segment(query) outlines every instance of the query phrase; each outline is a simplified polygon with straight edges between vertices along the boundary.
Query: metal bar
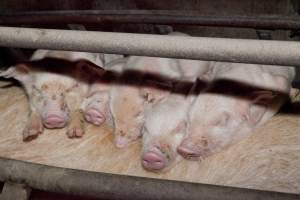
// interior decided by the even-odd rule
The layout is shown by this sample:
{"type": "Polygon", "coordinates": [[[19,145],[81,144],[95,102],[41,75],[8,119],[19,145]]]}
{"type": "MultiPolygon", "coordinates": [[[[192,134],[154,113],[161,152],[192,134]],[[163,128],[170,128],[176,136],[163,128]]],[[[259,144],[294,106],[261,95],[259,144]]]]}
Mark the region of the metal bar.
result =
{"type": "Polygon", "coordinates": [[[300,195],[283,193],[262,191],[247,189],[208,185],[204,184],[190,183],[138,177],[91,172],[54,167],[44,165],[29,163],[21,161],[0,158],[0,181],[8,181],[21,182],[33,188],[52,192],[65,193],[76,195],[81,195],[98,198],[121,199],[162,199],[171,200],[190,199],[205,200],[226,199],[230,200],[241,199],[245,200],[262,199],[266,200],[270,199],[275,200],[283,199],[288,200],[299,199],[300,195]]]}
{"type": "Polygon", "coordinates": [[[69,23],[82,24],[127,23],[159,24],[174,25],[193,25],[208,26],[231,27],[265,29],[284,29],[288,30],[295,29],[300,29],[300,16],[264,15],[255,16],[239,15],[226,16],[206,15],[199,15],[199,12],[188,11],[146,10],[87,10],[83,11],[75,10],[70,11],[44,11],[28,12],[6,13],[0,14],[0,25],[11,25],[38,24],[65,24],[69,23]]]}
{"type": "Polygon", "coordinates": [[[235,39],[177,36],[121,33],[103,32],[66,30],[42,29],[5,27],[0,27],[0,46],[5,46],[23,48],[48,49],[73,50],[92,52],[101,52],[117,54],[124,54],[145,56],[166,57],[189,59],[208,60],[243,63],[249,63],[294,66],[300,66],[300,42],[238,39],[235,39]]]}
{"type": "Polygon", "coordinates": [[[17,183],[5,182],[4,185],[2,192],[0,196],[0,200],[29,200],[30,194],[32,189],[23,184],[17,183]]]}

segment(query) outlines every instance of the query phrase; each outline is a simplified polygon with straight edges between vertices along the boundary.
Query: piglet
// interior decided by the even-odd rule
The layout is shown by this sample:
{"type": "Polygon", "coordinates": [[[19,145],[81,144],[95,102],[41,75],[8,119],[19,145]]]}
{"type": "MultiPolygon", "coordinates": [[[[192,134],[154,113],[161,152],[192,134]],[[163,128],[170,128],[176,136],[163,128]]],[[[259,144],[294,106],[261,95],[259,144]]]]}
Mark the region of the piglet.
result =
{"type": "Polygon", "coordinates": [[[288,96],[291,88],[291,83],[295,75],[295,69],[292,67],[270,66],[263,65],[241,64],[215,62],[209,76],[213,81],[204,93],[200,93],[191,106],[188,113],[187,133],[177,150],[183,157],[193,159],[202,159],[225,148],[250,135],[252,131],[265,123],[277,112],[287,96],[288,96]]]}
{"type": "Polygon", "coordinates": [[[105,64],[106,71],[102,72],[98,70],[100,69],[94,68],[94,72],[90,73],[95,75],[90,83],[89,90],[87,96],[84,100],[81,106],[84,111],[84,117],[86,121],[97,126],[103,125],[101,124],[106,123],[111,126],[113,125],[112,117],[109,106],[110,92],[112,87],[115,83],[122,72],[124,66],[128,59],[118,56],[114,56],[108,61],[110,62],[105,64]],[[113,61],[112,58],[117,58],[113,61]]]}
{"type": "Polygon", "coordinates": [[[23,138],[25,142],[33,139],[43,132],[44,127],[52,129],[55,128],[62,128],[68,125],[67,132],[68,137],[81,137],[84,133],[84,127],[81,106],[82,102],[88,91],[89,85],[91,68],[97,68],[100,74],[104,70],[97,66],[103,64],[100,60],[98,62],[95,55],[90,55],[89,53],[77,52],[51,51],[49,50],[37,50],[33,55],[30,62],[21,63],[11,67],[0,74],[0,76],[8,78],[13,78],[19,81],[25,89],[29,101],[30,109],[28,122],[23,132],[23,138]],[[90,59],[98,64],[97,65],[87,59],[90,59]]]}
{"type": "Polygon", "coordinates": [[[114,84],[110,93],[110,109],[114,123],[114,127],[115,143],[118,148],[123,148],[134,142],[141,137],[141,131],[144,121],[144,114],[145,108],[165,97],[165,95],[169,93],[169,87],[173,79],[177,78],[181,76],[176,59],[131,56],[124,65],[121,76],[118,79],[118,84],[114,84]],[[165,79],[165,82],[160,80],[165,79]]]}

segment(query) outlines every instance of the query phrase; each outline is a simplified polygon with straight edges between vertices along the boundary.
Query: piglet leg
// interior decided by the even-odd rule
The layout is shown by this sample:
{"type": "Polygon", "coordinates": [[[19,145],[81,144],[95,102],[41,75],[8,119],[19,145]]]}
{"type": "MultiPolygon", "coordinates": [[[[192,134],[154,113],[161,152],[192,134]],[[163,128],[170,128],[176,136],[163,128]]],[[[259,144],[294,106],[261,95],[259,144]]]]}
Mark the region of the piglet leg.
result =
{"type": "Polygon", "coordinates": [[[30,116],[29,114],[29,119],[25,128],[23,131],[23,141],[30,141],[38,137],[38,135],[42,133],[44,128],[42,122],[42,120],[39,114],[35,111],[31,111],[30,116]]]}
{"type": "Polygon", "coordinates": [[[70,121],[67,128],[67,134],[69,138],[83,137],[85,131],[84,130],[84,122],[82,112],[80,109],[78,109],[71,113],[70,121]]]}
{"type": "Polygon", "coordinates": [[[67,133],[66,133],[69,138],[76,138],[81,137],[84,135],[85,131],[83,115],[83,112],[81,108],[81,105],[83,101],[84,95],[84,89],[80,87],[74,89],[66,94],[66,101],[70,111],[70,119],[69,123],[67,127],[67,133]]]}

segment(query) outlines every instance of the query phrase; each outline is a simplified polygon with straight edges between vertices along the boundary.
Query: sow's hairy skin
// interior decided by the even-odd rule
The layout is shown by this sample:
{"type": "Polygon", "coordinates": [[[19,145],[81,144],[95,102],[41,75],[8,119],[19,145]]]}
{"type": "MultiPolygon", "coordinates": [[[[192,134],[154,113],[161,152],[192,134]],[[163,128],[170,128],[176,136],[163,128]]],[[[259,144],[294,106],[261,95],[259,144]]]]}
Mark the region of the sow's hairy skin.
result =
{"type": "Polygon", "coordinates": [[[250,135],[252,131],[266,122],[276,113],[289,95],[291,88],[291,83],[295,75],[295,69],[292,67],[270,66],[262,65],[227,63],[215,62],[209,76],[213,80],[205,92],[199,94],[191,106],[188,113],[187,133],[177,150],[183,157],[193,159],[202,159],[225,148],[250,135]]]}
{"type": "Polygon", "coordinates": [[[23,138],[25,142],[33,139],[43,132],[44,127],[51,129],[67,127],[67,135],[70,137],[81,137],[84,133],[84,126],[81,105],[89,90],[89,85],[95,76],[101,75],[104,70],[98,66],[104,65],[101,60],[96,61],[96,57],[88,53],[41,50],[37,50],[33,55],[30,62],[21,63],[11,67],[0,74],[0,76],[8,78],[13,78],[19,81],[25,89],[29,101],[30,109],[29,118],[26,126],[23,132],[23,138]],[[93,62],[89,61],[88,59],[92,60],[93,62]]]}

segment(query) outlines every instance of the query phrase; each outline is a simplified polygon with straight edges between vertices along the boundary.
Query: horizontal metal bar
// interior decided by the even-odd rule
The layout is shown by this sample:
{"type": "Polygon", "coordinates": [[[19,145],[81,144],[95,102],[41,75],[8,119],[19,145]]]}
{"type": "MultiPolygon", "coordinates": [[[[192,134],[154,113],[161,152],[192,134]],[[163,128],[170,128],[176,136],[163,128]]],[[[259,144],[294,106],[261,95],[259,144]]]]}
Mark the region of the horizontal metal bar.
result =
{"type": "Polygon", "coordinates": [[[0,27],[0,46],[16,47],[21,48],[48,49],[73,50],[92,52],[101,52],[119,54],[124,54],[145,56],[164,57],[191,59],[208,60],[243,63],[251,63],[277,65],[296,66],[300,66],[300,42],[282,41],[252,40],[246,39],[232,39],[218,38],[196,37],[140,34],[119,33],[105,32],[83,31],[26,28],[0,27]]]}
{"type": "Polygon", "coordinates": [[[167,199],[165,200],[195,199],[199,200],[203,199],[207,200],[224,199],[233,200],[237,199],[250,200],[259,199],[270,200],[268,199],[277,200],[282,199],[286,200],[299,199],[300,195],[283,193],[262,191],[247,189],[228,187],[182,182],[138,177],[100,173],[77,170],[54,167],[44,165],[29,163],[21,161],[0,158],[0,181],[7,181],[20,182],[33,188],[53,192],[66,193],[76,195],[82,195],[91,197],[115,199],[167,199]]]}
{"type": "Polygon", "coordinates": [[[230,27],[265,29],[284,29],[288,30],[295,29],[300,29],[300,16],[266,15],[251,16],[243,15],[233,15],[229,16],[215,15],[199,15],[199,12],[191,11],[187,12],[178,10],[174,11],[166,10],[72,10],[70,11],[46,11],[24,12],[4,13],[0,14],[0,25],[18,25],[25,24],[29,25],[40,24],[65,24],[69,23],[90,24],[121,23],[132,23],[155,24],[178,25],[194,25],[207,26],[230,27]]]}

